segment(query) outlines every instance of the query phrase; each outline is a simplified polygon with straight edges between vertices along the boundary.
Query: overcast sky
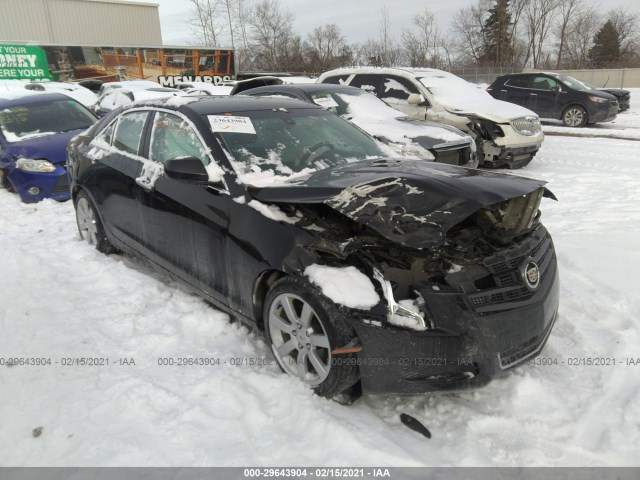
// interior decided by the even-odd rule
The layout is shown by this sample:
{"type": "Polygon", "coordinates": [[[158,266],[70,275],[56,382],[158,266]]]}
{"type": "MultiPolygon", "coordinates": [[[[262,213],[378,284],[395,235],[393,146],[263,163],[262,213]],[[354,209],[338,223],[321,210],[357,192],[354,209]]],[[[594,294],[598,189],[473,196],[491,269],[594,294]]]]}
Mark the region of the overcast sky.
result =
{"type": "MultiPolygon", "coordinates": [[[[331,23],[337,24],[349,43],[364,41],[378,36],[381,8],[386,5],[391,21],[392,33],[398,37],[402,29],[410,25],[412,16],[426,7],[438,17],[440,31],[447,31],[455,14],[460,8],[474,4],[477,0],[302,0],[280,0],[281,6],[293,12],[295,16],[294,26],[298,34],[304,39],[311,30],[318,26],[331,23]]],[[[197,43],[191,32],[188,22],[190,15],[189,0],[150,0],[150,3],[158,3],[160,15],[163,40],[164,45],[193,45],[197,43]]],[[[622,7],[637,12],[640,8],[639,0],[593,0],[603,13],[612,8],[622,7]]],[[[219,47],[228,47],[228,43],[219,47]]]]}

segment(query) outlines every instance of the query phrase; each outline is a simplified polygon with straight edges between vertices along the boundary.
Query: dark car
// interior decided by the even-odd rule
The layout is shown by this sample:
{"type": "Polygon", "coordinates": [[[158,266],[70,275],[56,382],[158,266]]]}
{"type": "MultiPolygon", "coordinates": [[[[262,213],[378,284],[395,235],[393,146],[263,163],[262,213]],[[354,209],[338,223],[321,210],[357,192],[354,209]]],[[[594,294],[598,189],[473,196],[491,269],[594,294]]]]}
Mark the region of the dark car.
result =
{"type": "Polygon", "coordinates": [[[471,137],[457,128],[424,120],[412,119],[407,115],[393,108],[372,94],[355,87],[327,84],[302,83],[302,84],[275,85],[253,88],[242,92],[241,95],[262,96],[276,95],[295,98],[319,105],[348,120],[395,149],[399,154],[407,154],[432,161],[475,168],[478,164],[475,143],[471,137]]]}
{"type": "Polygon", "coordinates": [[[46,198],[62,201],[70,199],[70,195],[66,169],[66,148],[70,139],[96,122],[96,117],[86,108],[79,103],[65,95],[57,93],[34,93],[27,90],[19,92],[8,92],[0,96],[0,183],[3,187],[17,192],[23,202],[36,202],[46,198]]]}
{"type": "Polygon", "coordinates": [[[560,119],[566,126],[575,127],[581,127],[589,124],[612,121],[616,118],[619,106],[616,97],[603,91],[591,89],[581,82],[569,76],[553,73],[545,73],[536,72],[532,73],[508,74],[499,77],[486,89],[494,98],[514,103],[530,109],[537,113],[541,118],[560,119]]]}
{"type": "Polygon", "coordinates": [[[386,157],[375,140],[350,123],[319,107],[293,99],[241,97],[193,97],[193,101],[130,105],[113,112],[71,142],[67,153],[79,234],[101,252],[125,251],[157,264],[224,311],[264,333],[279,366],[327,397],[360,385],[364,393],[417,393],[478,387],[542,351],[557,316],[559,292],[556,257],[551,237],[540,221],[539,202],[550,195],[543,182],[436,163],[386,157]]]}

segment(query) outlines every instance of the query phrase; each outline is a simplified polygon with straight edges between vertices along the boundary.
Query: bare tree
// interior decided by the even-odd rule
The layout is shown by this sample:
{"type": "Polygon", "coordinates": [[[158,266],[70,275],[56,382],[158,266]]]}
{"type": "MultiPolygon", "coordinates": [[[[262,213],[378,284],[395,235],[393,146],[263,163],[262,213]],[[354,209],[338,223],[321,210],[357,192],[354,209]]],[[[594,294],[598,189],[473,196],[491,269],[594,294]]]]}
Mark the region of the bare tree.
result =
{"type": "Polygon", "coordinates": [[[476,4],[461,9],[456,12],[452,25],[452,30],[456,35],[457,47],[459,55],[464,60],[466,58],[476,64],[479,60],[484,46],[486,42],[482,26],[491,1],[492,0],[478,0],[476,4]]]}
{"type": "Polygon", "coordinates": [[[600,19],[598,14],[593,6],[587,5],[582,9],[577,11],[570,21],[565,41],[566,45],[564,52],[565,63],[565,67],[576,68],[587,68],[589,63],[588,56],[595,34],[600,26],[600,19]]]}
{"type": "Polygon", "coordinates": [[[438,62],[437,56],[438,44],[441,40],[435,16],[426,8],[414,16],[412,20],[415,30],[407,29],[403,30],[401,37],[405,55],[411,67],[424,67],[438,62]]]}
{"type": "Polygon", "coordinates": [[[252,29],[253,56],[255,67],[268,69],[274,71],[285,68],[290,56],[287,48],[296,38],[293,31],[294,16],[292,12],[282,9],[278,0],[260,0],[255,6],[249,18],[248,22],[252,29]]]}
{"type": "Polygon", "coordinates": [[[192,11],[192,15],[189,22],[192,27],[194,35],[198,38],[201,43],[206,46],[217,46],[219,36],[223,30],[223,26],[218,23],[217,18],[217,14],[219,7],[219,0],[189,0],[192,11]]]}
{"type": "Polygon", "coordinates": [[[620,41],[620,52],[622,61],[627,65],[636,58],[638,57],[640,48],[640,14],[629,12],[622,8],[609,11],[606,18],[611,21],[620,41]]]}
{"type": "Polygon", "coordinates": [[[539,68],[542,63],[545,45],[552,27],[553,19],[553,15],[558,6],[557,0],[529,0],[524,10],[524,17],[528,46],[526,60],[531,59],[534,68],[539,68]]]}
{"type": "Polygon", "coordinates": [[[579,11],[585,9],[585,4],[584,0],[559,0],[557,20],[557,24],[555,28],[555,34],[558,39],[558,50],[556,62],[556,69],[560,69],[562,64],[563,55],[570,29],[572,25],[572,21],[576,16],[579,11]]]}
{"type": "Polygon", "coordinates": [[[317,27],[308,35],[307,39],[309,47],[308,54],[313,58],[309,59],[313,62],[312,70],[321,72],[336,67],[340,61],[339,59],[345,45],[345,38],[341,33],[340,28],[334,24],[328,24],[326,25],[317,27]]]}
{"type": "Polygon", "coordinates": [[[379,58],[381,66],[391,66],[396,64],[401,55],[401,49],[397,46],[396,42],[391,33],[391,25],[389,11],[385,4],[380,11],[380,21],[379,40],[377,43],[379,48],[377,55],[379,58]]]}

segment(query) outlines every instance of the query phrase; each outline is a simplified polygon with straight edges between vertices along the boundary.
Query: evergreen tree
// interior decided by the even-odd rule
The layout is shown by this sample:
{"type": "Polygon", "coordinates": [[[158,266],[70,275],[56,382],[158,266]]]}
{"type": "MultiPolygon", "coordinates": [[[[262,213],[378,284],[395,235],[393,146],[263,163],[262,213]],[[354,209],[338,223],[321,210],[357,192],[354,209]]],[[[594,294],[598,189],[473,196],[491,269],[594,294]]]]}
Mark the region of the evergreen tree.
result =
{"type": "Polygon", "coordinates": [[[619,61],[621,54],[620,48],[621,44],[619,34],[611,20],[608,20],[594,37],[594,45],[589,51],[588,56],[593,68],[603,68],[612,66],[619,61]]]}
{"type": "Polygon", "coordinates": [[[511,19],[509,0],[496,0],[495,5],[489,9],[489,17],[485,20],[482,31],[484,40],[483,50],[479,59],[481,64],[494,65],[499,65],[512,62],[512,45],[510,33],[511,19]]]}

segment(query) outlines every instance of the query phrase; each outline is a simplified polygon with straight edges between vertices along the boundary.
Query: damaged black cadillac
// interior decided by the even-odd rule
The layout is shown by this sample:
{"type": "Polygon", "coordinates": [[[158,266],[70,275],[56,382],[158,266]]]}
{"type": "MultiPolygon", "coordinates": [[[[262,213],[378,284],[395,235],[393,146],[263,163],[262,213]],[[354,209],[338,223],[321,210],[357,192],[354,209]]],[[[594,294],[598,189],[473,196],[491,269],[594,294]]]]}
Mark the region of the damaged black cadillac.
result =
{"type": "Polygon", "coordinates": [[[558,316],[559,290],[556,255],[550,235],[540,221],[541,198],[553,196],[541,181],[404,158],[394,158],[395,153],[346,121],[320,107],[292,99],[240,97],[189,97],[129,105],[109,114],[69,144],[67,165],[80,236],[103,253],[120,251],[140,257],[176,277],[220,309],[264,334],[282,371],[300,378],[320,395],[330,397],[357,389],[366,394],[415,394],[477,388],[540,353],[558,316]]]}

